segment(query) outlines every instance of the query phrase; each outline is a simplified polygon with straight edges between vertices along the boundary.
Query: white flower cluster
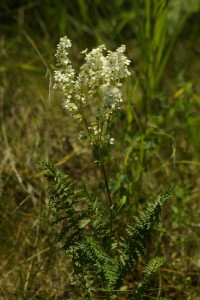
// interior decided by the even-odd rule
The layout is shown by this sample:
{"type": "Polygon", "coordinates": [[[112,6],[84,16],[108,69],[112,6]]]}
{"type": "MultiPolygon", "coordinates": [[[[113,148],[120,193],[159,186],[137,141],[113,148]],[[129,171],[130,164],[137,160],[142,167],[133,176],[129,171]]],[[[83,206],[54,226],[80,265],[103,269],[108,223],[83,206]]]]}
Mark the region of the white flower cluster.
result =
{"type": "Polygon", "coordinates": [[[108,143],[112,144],[114,139],[109,136],[109,127],[114,111],[120,108],[120,104],[122,101],[122,96],[119,88],[121,85],[120,81],[129,75],[128,66],[130,62],[124,54],[125,50],[125,46],[123,45],[114,52],[108,51],[106,56],[103,54],[107,51],[105,45],[102,45],[88,53],[87,54],[87,49],[81,52],[85,54],[85,60],[77,75],[72,67],[71,62],[68,57],[68,48],[71,47],[71,42],[66,36],[61,38],[57,48],[56,55],[58,70],[55,71],[55,87],[62,92],[65,98],[64,106],[68,110],[69,114],[79,122],[83,123],[85,127],[84,131],[81,130],[80,137],[88,140],[94,145],[101,145],[104,143],[108,143]],[[85,118],[89,110],[92,114],[92,118],[90,122],[85,118]]]}

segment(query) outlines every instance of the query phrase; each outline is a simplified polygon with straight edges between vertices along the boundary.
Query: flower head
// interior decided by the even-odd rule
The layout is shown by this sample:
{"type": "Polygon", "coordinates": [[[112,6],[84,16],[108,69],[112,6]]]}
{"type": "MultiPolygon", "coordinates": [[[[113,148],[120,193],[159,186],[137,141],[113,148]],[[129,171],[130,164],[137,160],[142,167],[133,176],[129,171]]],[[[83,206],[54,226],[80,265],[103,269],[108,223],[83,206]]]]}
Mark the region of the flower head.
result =
{"type": "Polygon", "coordinates": [[[68,55],[68,50],[72,45],[70,40],[66,36],[61,38],[57,48],[56,55],[58,70],[55,71],[55,88],[61,91],[65,98],[64,105],[71,117],[72,117],[78,122],[84,124],[84,129],[79,136],[90,141],[94,145],[101,145],[105,143],[109,143],[112,144],[114,140],[108,133],[114,112],[120,108],[120,104],[122,101],[122,96],[119,87],[122,79],[130,75],[128,68],[130,62],[124,54],[125,50],[125,46],[123,45],[113,52],[109,50],[106,55],[106,48],[104,44],[94,49],[89,53],[87,49],[81,52],[85,55],[85,61],[76,75],[68,55]],[[92,115],[89,121],[85,116],[89,114],[92,115]]]}

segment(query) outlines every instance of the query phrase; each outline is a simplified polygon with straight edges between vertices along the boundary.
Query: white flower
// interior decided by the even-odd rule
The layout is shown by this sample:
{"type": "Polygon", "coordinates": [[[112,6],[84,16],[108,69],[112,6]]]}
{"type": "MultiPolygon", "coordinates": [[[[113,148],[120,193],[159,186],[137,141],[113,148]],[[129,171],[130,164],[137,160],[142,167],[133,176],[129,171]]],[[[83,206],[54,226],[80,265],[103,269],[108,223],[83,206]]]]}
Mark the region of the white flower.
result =
{"type": "Polygon", "coordinates": [[[70,115],[78,122],[84,122],[85,126],[85,132],[80,132],[80,138],[87,139],[92,145],[100,145],[104,143],[113,144],[114,139],[108,134],[110,123],[115,111],[119,109],[122,101],[122,96],[119,87],[122,85],[120,81],[131,74],[128,70],[130,62],[124,54],[125,52],[125,46],[123,45],[113,52],[112,51],[108,51],[106,56],[106,48],[104,44],[88,52],[88,48],[80,53],[85,54],[85,60],[77,75],[75,73],[68,55],[68,49],[72,46],[71,41],[66,37],[62,37],[57,47],[56,55],[58,70],[55,71],[55,88],[62,92],[65,98],[64,106],[70,115]],[[86,118],[86,116],[90,115],[91,119],[86,118]]]}
{"type": "Polygon", "coordinates": [[[114,142],[114,138],[110,138],[110,144],[113,144],[114,142]]]}

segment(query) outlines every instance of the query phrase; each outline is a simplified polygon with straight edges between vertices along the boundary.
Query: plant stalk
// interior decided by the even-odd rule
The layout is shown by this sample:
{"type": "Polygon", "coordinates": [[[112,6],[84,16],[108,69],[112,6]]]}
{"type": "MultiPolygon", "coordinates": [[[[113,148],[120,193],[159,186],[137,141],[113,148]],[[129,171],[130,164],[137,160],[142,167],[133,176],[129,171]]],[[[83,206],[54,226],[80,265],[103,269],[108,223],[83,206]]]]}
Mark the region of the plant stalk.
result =
{"type": "Polygon", "coordinates": [[[104,164],[101,154],[101,152],[99,147],[98,145],[97,149],[100,163],[101,167],[102,174],[104,179],[106,190],[107,198],[109,203],[110,215],[110,242],[111,240],[112,235],[113,219],[113,211],[111,195],[109,187],[108,180],[104,164]]]}

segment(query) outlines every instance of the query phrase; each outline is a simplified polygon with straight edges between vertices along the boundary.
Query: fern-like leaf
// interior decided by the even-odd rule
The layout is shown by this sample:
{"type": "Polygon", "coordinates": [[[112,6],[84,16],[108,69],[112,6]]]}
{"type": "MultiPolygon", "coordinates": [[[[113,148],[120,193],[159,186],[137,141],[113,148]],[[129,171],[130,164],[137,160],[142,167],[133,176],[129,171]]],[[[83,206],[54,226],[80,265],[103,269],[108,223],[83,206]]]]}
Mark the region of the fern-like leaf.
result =
{"type": "Polygon", "coordinates": [[[122,239],[121,246],[119,250],[120,254],[121,263],[122,267],[121,266],[120,274],[118,280],[115,285],[115,289],[119,288],[121,284],[123,279],[126,275],[133,267],[134,264],[136,264],[140,255],[144,256],[146,252],[146,248],[150,241],[151,235],[156,224],[158,224],[160,220],[161,209],[163,204],[165,200],[171,196],[174,190],[175,189],[170,189],[170,190],[158,196],[154,203],[149,205],[148,209],[144,213],[140,214],[140,216],[134,219],[135,225],[128,225],[127,230],[127,236],[122,239]]]}
{"type": "Polygon", "coordinates": [[[142,281],[143,282],[140,282],[137,289],[136,290],[135,295],[133,299],[136,300],[141,300],[143,295],[144,295],[151,280],[153,276],[153,273],[159,270],[159,269],[163,264],[165,261],[165,259],[164,258],[156,257],[154,259],[149,262],[144,271],[144,277],[142,281]]]}
{"type": "MultiPolygon", "coordinates": [[[[50,203],[52,208],[53,224],[57,224],[60,223],[61,229],[58,235],[58,239],[63,242],[63,250],[70,254],[74,263],[74,270],[79,273],[82,273],[81,280],[83,286],[85,297],[89,300],[92,296],[92,288],[89,287],[92,281],[98,279],[101,287],[109,290],[110,288],[117,279],[119,272],[118,261],[112,258],[106,251],[106,243],[109,239],[110,233],[109,219],[106,215],[102,205],[89,195],[85,186],[78,188],[76,183],[50,164],[45,162],[43,165],[45,169],[45,176],[50,183],[50,188],[48,189],[50,196],[50,203]]],[[[80,276],[76,276],[80,280],[80,276]]]]}
{"type": "MultiPolygon", "coordinates": [[[[153,204],[149,205],[146,211],[133,219],[134,224],[130,224],[126,227],[125,236],[119,240],[115,236],[119,237],[115,232],[118,224],[112,223],[113,233],[113,237],[110,236],[110,219],[104,208],[102,203],[95,198],[90,196],[85,186],[78,187],[78,184],[48,163],[44,162],[45,176],[50,183],[49,193],[50,195],[50,203],[52,208],[53,224],[60,224],[60,231],[58,235],[58,239],[63,242],[63,249],[71,256],[74,273],[74,278],[81,288],[85,299],[90,300],[95,299],[97,290],[103,295],[104,299],[114,300],[127,274],[138,261],[139,256],[145,256],[146,250],[148,244],[155,225],[159,223],[162,205],[167,198],[171,196],[173,190],[163,194],[157,198],[153,204]],[[113,247],[109,247],[111,241],[113,247]]],[[[139,285],[135,295],[136,300],[140,299],[145,291],[153,274],[163,262],[161,258],[156,258],[149,263],[144,272],[144,279],[139,285]]]]}

